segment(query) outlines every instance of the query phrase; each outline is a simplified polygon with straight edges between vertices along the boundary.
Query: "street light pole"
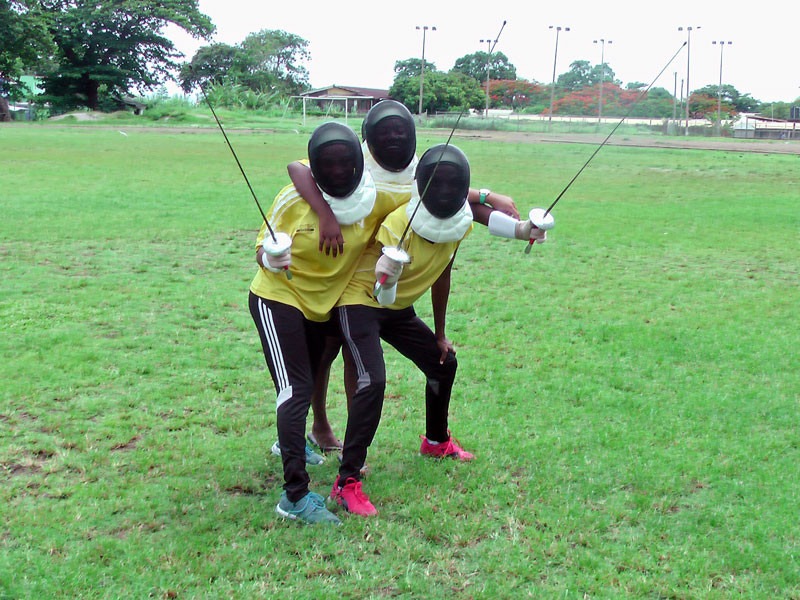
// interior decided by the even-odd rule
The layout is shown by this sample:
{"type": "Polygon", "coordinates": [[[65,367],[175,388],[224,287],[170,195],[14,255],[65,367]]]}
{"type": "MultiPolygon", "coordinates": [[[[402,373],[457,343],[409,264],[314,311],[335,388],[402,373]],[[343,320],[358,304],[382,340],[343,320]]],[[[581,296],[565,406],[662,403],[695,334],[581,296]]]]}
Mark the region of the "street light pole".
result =
{"type": "Polygon", "coordinates": [[[604,54],[604,47],[606,43],[611,44],[613,43],[612,40],[606,40],[601,38],[598,40],[594,40],[593,43],[600,43],[601,47],[601,61],[600,65],[601,69],[601,77],[599,94],[598,113],[598,123],[601,123],[602,117],[603,89],[605,69],[604,54]]]}
{"type": "Polygon", "coordinates": [[[675,122],[677,118],[677,99],[678,101],[677,94],[677,70],[674,73],[674,90],[673,94],[674,98],[673,103],[673,118],[672,116],[673,123],[673,127],[675,126],[675,122]]]}
{"type": "Polygon", "coordinates": [[[479,43],[487,43],[487,53],[486,76],[486,90],[485,113],[485,117],[488,118],[489,105],[490,93],[489,95],[490,79],[490,66],[492,53],[507,22],[504,20],[498,33],[494,40],[490,39],[481,39],[479,43]]]}
{"type": "Polygon", "coordinates": [[[694,27],[690,26],[688,27],[678,27],[678,31],[682,31],[685,29],[687,33],[687,61],[686,84],[686,106],[685,117],[686,119],[685,136],[689,136],[689,115],[690,93],[690,85],[689,81],[690,63],[691,33],[692,29],[701,29],[700,25],[694,27]]]}
{"type": "Polygon", "coordinates": [[[555,29],[556,33],[555,41],[554,60],[551,89],[550,107],[548,124],[551,128],[552,122],[554,100],[555,84],[556,70],[557,58],[558,44],[560,31],[564,30],[565,32],[570,31],[569,27],[554,26],[550,25],[548,29],[555,29]]]}
{"type": "Polygon", "coordinates": [[[489,102],[490,71],[491,55],[491,49],[492,39],[481,39],[479,43],[487,43],[486,75],[485,105],[484,117],[488,118],[489,102]]]}
{"type": "Polygon", "coordinates": [[[426,25],[424,26],[416,26],[416,30],[423,30],[422,49],[422,58],[420,74],[420,85],[419,98],[418,115],[422,115],[423,97],[423,84],[424,80],[425,58],[425,50],[426,34],[427,30],[436,31],[437,28],[434,26],[430,27],[426,25]]]}
{"type": "Polygon", "coordinates": [[[721,137],[721,105],[722,83],[723,56],[723,52],[725,44],[732,45],[732,41],[718,41],[711,41],[715,46],[718,42],[720,47],[720,55],[719,78],[718,95],[717,128],[717,135],[721,137]]]}

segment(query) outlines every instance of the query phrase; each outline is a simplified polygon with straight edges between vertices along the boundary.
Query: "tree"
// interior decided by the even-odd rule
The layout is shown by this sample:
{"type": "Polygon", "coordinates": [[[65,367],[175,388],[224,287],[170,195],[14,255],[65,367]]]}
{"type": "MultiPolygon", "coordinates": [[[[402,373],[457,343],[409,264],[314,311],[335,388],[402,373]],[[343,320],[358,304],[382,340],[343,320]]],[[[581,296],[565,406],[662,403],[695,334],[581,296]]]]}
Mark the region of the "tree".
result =
{"type": "Polygon", "coordinates": [[[182,56],[162,33],[167,24],[174,24],[197,38],[208,39],[215,29],[209,17],[198,11],[198,0],[60,0],[42,0],[41,5],[49,15],[50,32],[57,47],[57,67],[44,75],[45,96],[56,105],[64,109],[84,106],[94,110],[112,105],[114,98],[130,93],[131,88],[141,92],[152,89],[171,79],[179,66],[176,60],[182,56]]]}
{"type": "MultiPolygon", "coordinates": [[[[489,53],[479,51],[475,53],[466,55],[457,59],[451,71],[464,74],[485,85],[487,78],[487,60],[490,58],[489,53]]],[[[492,52],[489,64],[489,80],[513,80],[517,79],[516,69],[502,52],[492,52]]]]}
{"type": "Polygon", "coordinates": [[[42,13],[40,3],[29,0],[0,0],[0,75],[0,120],[11,120],[6,95],[11,99],[25,98],[26,88],[20,84],[19,78],[27,72],[34,72],[43,66],[53,51],[54,47],[47,24],[46,15],[42,13]]]}
{"type": "MultiPolygon", "coordinates": [[[[457,111],[468,108],[482,108],[485,97],[484,93],[474,79],[461,73],[451,72],[446,74],[439,71],[426,71],[423,92],[423,110],[429,113],[457,111]]],[[[419,92],[420,85],[419,76],[408,77],[404,71],[397,74],[389,92],[391,97],[401,102],[413,112],[418,108],[419,92]]]]}
{"type": "MultiPolygon", "coordinates": [[[[395,79],[399,77],[412,78],[410,77],[420,76],[422,60],[417,58],[412,58],[401,61],[396,61],[394,67],[395,79]]],[[[425,73],[433,72],[437,70],[435,64],[425,60],[425,73]]]]}
{"type": "Polygon", "coordinates": [[[576,91],[592,85],[596,82],[592,76],[592,70],[590,61],[580,60],[571,63],[569,71],[558,76],[556,82],[558,87],[563,90],[570,91],[576,91]]]}
{"type": "Polygon", "coordinates": [[[182,88],[188,92],[198,84],[208,84],[241,86],[255,92],[270,92],[285,96],[296,95],[308,87],[308,74],[302,62],[309,59],[308,42],[299,36],[278,30],[262,30],[248,35],[243,42],[234,46],[215,44],[198,49],[191,61],[182,65],[179,77],[182,88]]]}
{"type": "Polygon", "coordinates": [[[307,49],[309,42],[296,35],[278,30],[262,30],[247,36],[240,46],[241,51],[237,58],[235,68],[239,75],[241,83],[254,90],[274,89],[285,95],[297,94],[308,87],[308,72],[301,63],[309,59],[310,55],[307,49]]]}
{"type": "Polygon", "coordinates": [[[195,54],[191,61],[182,65],[178,77],[184,92],[188,93],[198,85],[222,84],[234,66],[238,49],[234,46],[222,43],[216,43],[200,47],[195,54]]]}
{"type": "Polygon", "coordinates": [[[719,85],[708,85],[693,92],[693,94],[700,94],[718,98],[721,91],[721,99],[724,105],[732,106],[734,113],[745,112],[756,112],[759,108],[761,103],[747,94],[743,95],[733,86],[728,84],[724,84],[720,87],[719,85]]]}
{"type": "Polygon", "coordinates": [[[503,80],[490,82],[490,104],[495,107],[505,107],[517,111],[528,109],[540,113],[545,104],[549,103],[549,92],[540,84],[520,79],[516,80],[503,80]]]}

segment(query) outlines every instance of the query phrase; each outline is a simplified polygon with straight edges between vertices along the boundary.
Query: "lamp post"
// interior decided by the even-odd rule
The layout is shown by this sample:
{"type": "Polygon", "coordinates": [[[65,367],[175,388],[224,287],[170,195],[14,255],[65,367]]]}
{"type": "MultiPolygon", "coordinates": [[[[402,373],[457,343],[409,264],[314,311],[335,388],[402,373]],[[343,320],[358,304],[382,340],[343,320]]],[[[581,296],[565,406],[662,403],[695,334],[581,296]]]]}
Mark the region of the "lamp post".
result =
{"type": "Polygon", "coordinates": [[[720,47],[720,55],[719,78],[718,95],[717,128],[717,135],[721,136],[721,105],[722,83],[723,54],[725,44],[732,45],[732,41],[724,41],[720,40],[719,42],[715,41],[711,43],[715,45],[718,43],[720,47]]]}
{"type": "Polygon", "coordinates": [[[604,54],[604,47],[606,43],[611,44],[613,43],[612,40],[606,40],[601,38],[598,40],[594,40],[593,43],[601,45],[601,61],[600,65],[601,69],[601,77],[599,94],[598,113],[598,123],[600,123],[602,119],[603,88],[604,80],[605,69],[604,54]]]}
{"type": "Polygon", "coordinates": [[[678,31],[686,30],[687,34],[687,61],[686,84],[686,106],[685,117],[686,119],[685,136],[689,136],[689,115],[690,93],[690,81],[689,77],[690,69],[690,59],[691,37],[691,33],[693,29],[700,29],[700,26],[690,27],[682,27],[678,27],[678,31]]]}
{"type": "Polygon", "coordinates": [[[501,34],[507,22],[504,20],[498,33],[494,40],[488,39],[481,39],[479,43],[487,43],[487,51],[486,96],[485,117],[488,118],[489,102],[490,71],[491,56],[494,48],[498,42],[501,34]]]}
{"type": "Polygon", "coordinates": [[[674,123],[677,118],[677,103],[678,99],[677,94],[677,70],[674,73],[674,88],[673,97],[674,95],[673,104],[673,118],[672,116],[673,123],[673,127],[675,126],[674,123]]]}
{"type": "Polygon", "coordinates": [[[549,117],[548,123],[550,128],[552,123],[552,119],[554,102],[555,82],[557,58],[559,35],[563,29],[565,32],[570,31],[570,27],[552,26],[552,25],[547,28],[556,30],[555,44],[553,73],[552,77],[551,90],[549,117]]]}
{"type": "Polygon", "coordinates": [[[491,56],[492,48],[492,39],[481,39],[479,43],[487,43],[486,75],[485,105],[485,111],[484,116],[488,119],[489,101],[490,71],[491,56]]]}
{"type": "Polygon", "coordinates": [[[427,30],[436,31],[437,28],[434,26],[430,27],[426,25],[424,26],[416,26],[416,30],[422,30],[423,34],[422,43],[422,58],[420,74],[420,85],[419,98],[418,115],[422,115],[423,97],[423,84],[424,80],[425,58],[425,50],[426,34],[427,30]]]}

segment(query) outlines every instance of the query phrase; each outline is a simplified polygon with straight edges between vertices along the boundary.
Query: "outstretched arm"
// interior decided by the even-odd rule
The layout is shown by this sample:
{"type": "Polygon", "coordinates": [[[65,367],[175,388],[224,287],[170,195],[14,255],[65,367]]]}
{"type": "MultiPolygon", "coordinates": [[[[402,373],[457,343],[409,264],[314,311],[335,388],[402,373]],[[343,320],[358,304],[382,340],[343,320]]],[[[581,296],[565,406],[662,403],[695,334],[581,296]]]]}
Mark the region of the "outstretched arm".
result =
{"type": "Polygon", "coordinates": [[[340,227],[330,207],[323,197],[312,176],[310,168],[298,161],[289,164],[287,168],[291,180],[298,192],[308,203],[318,216],[320,224],[319,239],[319,250],[328,254],[332,253],[334,257],[343,252],[344,240],[342,236],[340,227]]]}
{"type": "Polygon", "coordinates": [[[475,220],[485,225],[488,223],[488,215],[492,209],[502,212],[515,219],[519,219],[519,212],[512,198],[509,196],[491,191],[484,197],[484,203],[480,203],[480,190],[470,188],[468,195],[468,199],[474,214],[486,214],[485,220],[479,220],[477,217],[475,220]],[[483,209],[478,208],[483,206],[483,209]]]}

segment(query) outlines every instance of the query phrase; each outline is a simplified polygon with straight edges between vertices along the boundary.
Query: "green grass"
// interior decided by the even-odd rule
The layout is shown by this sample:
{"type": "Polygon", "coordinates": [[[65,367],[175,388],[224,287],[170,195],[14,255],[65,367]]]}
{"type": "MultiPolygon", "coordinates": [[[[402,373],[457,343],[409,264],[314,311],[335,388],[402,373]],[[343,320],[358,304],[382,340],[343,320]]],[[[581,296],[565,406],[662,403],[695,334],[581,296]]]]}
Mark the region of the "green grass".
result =
{"type": "MultiPolygon", "coordinates": [[[[432,463],[416,456],[424,421],[423,379],[408,362],[387,349],[389,381],[384,417],[369,458],[372,474],[364,485],[380,512],[373,520],[346,517],[342,528],[309,528],[282,521],[274,514],[282,480],[280,464],[268,451],[275,438],[274,393],[246,305],[259,213],[219,132],[73,127],[34,126],[0,127],[2,211],[0,230],[0,598],[800,598],[799,382],[797,368],[800,251],[797,156],[606,146],[560,201],[549,241],[526,256],[520,243],[491,237],[479,226],[459,251],[447,323],[461,362],[450,413],[453,432],[479,458],[472,464],[432,463]]],[[[472,163],[473,185],[510,193],[522,212],[551,202],[594,150],[587,145],[501,143],[458,138],[472,163]]],[[[265,208],[287,179],[285,164],[304,155],[307,135],[287,132],[233,133],[230,138],[265,208]]],[[[329,408],[338,433],[345,428],[340,368],[334,366],[329,408]]],[[[335,461],[310,470],[313,490],[326,493],[337,471],[335,461]]],[[[421,131],[419,149],[444,140],[447,132],[421,131]]],[[[430,320],[429,300],[422,299],[417,311],[430,320]]]]}

